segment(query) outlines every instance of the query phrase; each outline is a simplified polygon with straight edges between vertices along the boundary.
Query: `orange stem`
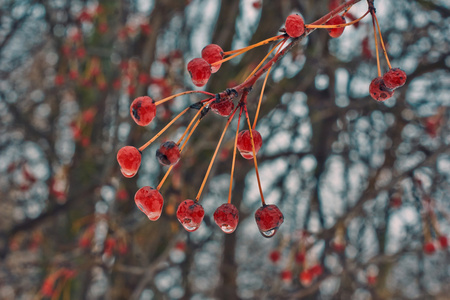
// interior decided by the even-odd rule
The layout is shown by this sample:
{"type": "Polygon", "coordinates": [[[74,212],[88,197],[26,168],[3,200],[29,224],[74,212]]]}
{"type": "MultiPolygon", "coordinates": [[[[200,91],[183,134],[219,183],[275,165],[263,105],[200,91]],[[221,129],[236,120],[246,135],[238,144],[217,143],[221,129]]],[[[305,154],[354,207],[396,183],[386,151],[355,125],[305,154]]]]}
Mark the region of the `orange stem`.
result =
{"type": "Polygon", "coordinates": [[[233,118],[235,114],[238,107],[238,105],[234,110],[232,114],[229,118],[226,124],[218,143],[216,147],[215,151],[211,160],[204,178],[198,193],[196,197],[196,202],[200,200],[199,199],[201,195],[206,182],[209,176],[211,169],[216,157],[222,141],[227,129],[233,118]]]}
{"type": "Polygon", "coordinates": [[[230,179],[229,192],[228,199],[228,203],[231,203],[231,199],[232,189],[233,179],[235,164],[237,148],[237,142],[239,131],[240,123],[242,112],[242,108],[241,106],[240,110],[237,127],[236,132],[234,145],[233,152],[233,156],[231,172],[230,179]]]}
{"type": "Polygon", "coordinates": [[[340,28],[350,26],[358,22],[364,18],[370,11],[367,11],[363,16],[355,20],[344,24],[330,25],[319,25],[307,24],[306,23],[305,28],[326,28],[330,29],[335,28],[340,28]]]}
{"type": "Polygon", "coordinates": [[[377,63],[378,73],[378,77],[381,77],[381,71],[379,55],[378,44],[377,34],[375,24],[374,17],[374,13],[372,13],[372,19],[374,34],[375,45],[376,53],[377,63]]]}
{"type": "Polygon", "coordinates": [[[142,151],[144,150],[153,142],[163,133],[179,118],[191,108],[189,107],[188,107],[181,112],[173,119],[160,131],[152,138],[149,141],[139,148],[139,151],[143,152],[142,151]]]}
{"type": "Polygon", "coordinates": [[[208,92],[202,91],[186,91],[184,92],[173,95],[170,96],[161,100],[155,102],[156,107],[157,106],[175,98],[179,96],[195,93],[199,93],[204,94],[211,96],[215,96],[216,95],[208,92]]]}
{"type": "Polygon", "coordinates": [[[374,12],[373,16],[375,20],[378,31],[380,38],[381,43],[384,54],[389,68],[390,69],[392,68],[387,53],[384,42],[382,36],[379,24],[375,13],[374,12]]]}
{"type": "MultiPolygon", "coordinates": [[[[257,108],[253,124],[252,129],[255,129],[259,114],[260,108],[262,101],[263,96],[266,85],[271,69],[273,65],[268,69],[268,70],[264,80],[257,108]]],[[[286,39],[285,39],[277,51],[277,55],[281,49],[286,41],[286,39]]],[[[281,43],[280,41],[279,45],[281,43]]]]}
{"type": "Polygon", "coordinates": [[[254,140],[251,126],[246,105],[244,107],[247,121],[251,138],[252,147],[253,157],[255,168],[256,175],[257,177],[258,187],[260,192],[262,204],[264,206],[266,205],[265,202],[261,185],[259,173],[257,164],[256,153],[254,144],[254,140]]]}

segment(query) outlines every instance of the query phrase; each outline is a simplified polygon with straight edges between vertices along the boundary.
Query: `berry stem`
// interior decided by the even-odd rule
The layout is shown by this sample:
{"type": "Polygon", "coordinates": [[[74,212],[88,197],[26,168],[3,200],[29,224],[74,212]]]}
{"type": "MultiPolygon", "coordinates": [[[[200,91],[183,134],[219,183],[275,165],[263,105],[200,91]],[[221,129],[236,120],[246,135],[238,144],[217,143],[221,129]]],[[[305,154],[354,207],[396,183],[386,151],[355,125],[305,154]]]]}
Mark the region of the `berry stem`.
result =
{"type": "Polygon", "coordinates": [[[379,24],[375,13],[373,13],[372,16],[374,17],[378,31],[380,37],[381,45],[383,50],[384,56],[385,54],[386,61],[388,65],[389,69],[392,69],[385,46],[382,36],[379,24]]]}
{"type": "MultiPolygon", "coordinates": [[[[285,36],[284,34],[282,35],[280,35],[272,37],[257,43],[243,48],[229,51],[227,51],[223,53],[224,55],[225,56],[241,52],[245,52],[254,48],[267,44],[271,42],[279,39],[285,36]]],[[[214,64],[216,64],[215,62],[214,64]]]]}
{"type": "Polygon", "coordinates": [[[163,178],[162,178],[160,182],[156,188],[157,191],[159,191],[162,186],[170,173],[174,166],[175,165],[171,165],[167,171],[166,172],[163,178]]]}
{"type": "MultiPolygon", "coordinates": [[[[267,81],[272,67],[272,65],[268,70],[265,77],[260,95],[256,112],[253,124],[252,129],[255,129],[259,114],[260,108],[262,101],[263,96],[267,81]]],[[[279,53],[287,39],[285,39],[282,43],[278,50],[277,49],[277,54],[279,53]]],[[[281,43],[280,41],[277,46],[281,43]]],[[[272,50],[271,53],[273,50],[272,48],[272,50]]]]}
{"type": "MultiPolygon", "coordinates": [[[[215,65],[223,63],[236,57],[250,50],[260,46],[263,45],[270,43],[270,42],[278,40],[284,37],[284,35],[280,35],[268,39],[250,46],[241,49],[234,54],[226,58],[216,62],[215,62],[210,65],[215,65]]],[[[227,53],[229,52],[224,52],[227,53]]]]}
{"type": "Polygon", "coordinates": [[[254,144],[254,140],[252,130],[248,113],[246,103],[244,107],[244,108],[247,121],[249,129],[251,140],[252,146],[253,158],[255,166],[255,170],[257,178],[258,186],[260,192],[262,205],[265,206],[266,204],[264,198],[260,180],[260,178],[257,164],[256,153],[254,144]]]}
{"type": "Polygon", "coordinates": [[[227,129],[233,118],[239,106],[236,106],[236,107],[231,115],[228,120],[225,126],[221,136],[217,145],[214,153],[209,165],[198,193],[196,197],[195,202],[198,202],[201,195],[204,187],[207,180],[213,164],[217,155],[219,149],[222,141],[227,129]]]}
{"type": "Polygon", "coordinates": [[[239,131],[240,123],[242,112],[242,106],[241,106],[239,115],[235,138],[233,152],[233,156],[231,172],[230,177],[229,193],[228,198],[228,203],[231,203],[231,199],[232,189],[233,179],[235,164],[237,148],[237,143],[239,131]]]}
{"type": "Polygon", "coordinates": [[[355,20],[344,24],[330,25],[319,25],[307,24],[306,23],[305,28],[325,28],[329,29],[336,28],[341,28],[353,25],[353,24],[357,23],[363,19],[370,11],[368,10],[364,15],[359,18],[355,20]]]}
{"type": "Polygon", "coordinates": [[[146,143],[138,149],[142,152],[144,150],[153,142],[163,133],[179,118],[191,108],[189,107],[188,107],[181,112],[173,119],[162,129],[153,137],[146,143]]]}
{"type": "Polygon", "coordinates": [[[261,66],[266,60],[270,55],[280,44],[285,42],[287,39],[286,37],[284,40],[277,43],[267,54],[263,59],[256,67],[252,72],[245,80],[245,81],[247,80],[256,73],[261,66]]]}
{"type": "Polygon", "coordinates": [[[183,134],[178,141],[177,144],[179,146],[181,142],[184,138],[189,130],[196,119],[200,114],[203,108],[203,105],[202,105],[191,121],[188,125],[186,129],[183,134]]]}
{"type": "Polygon", "coordinates": [[[377,62],[378,76],[379,77],[381,77],[381,71],[380,64],[379,53],[378,44],[377,33],[375,25],[374,16],[375,13],[371,12],[372,18],[373,27],[374,33],[374,37],[376,53],[377,62]]]}
{"type": "Polygon", "coordinates": [[[155,106],[157,106],[175,98],[179,96],[195,93],[199,93],[204,94],[211,96],[215,96],[216,95],[208,92],[202,91],[186,91],[184,92],[173,95],[170,96],[161,100],[155,102],[155,106]]]}

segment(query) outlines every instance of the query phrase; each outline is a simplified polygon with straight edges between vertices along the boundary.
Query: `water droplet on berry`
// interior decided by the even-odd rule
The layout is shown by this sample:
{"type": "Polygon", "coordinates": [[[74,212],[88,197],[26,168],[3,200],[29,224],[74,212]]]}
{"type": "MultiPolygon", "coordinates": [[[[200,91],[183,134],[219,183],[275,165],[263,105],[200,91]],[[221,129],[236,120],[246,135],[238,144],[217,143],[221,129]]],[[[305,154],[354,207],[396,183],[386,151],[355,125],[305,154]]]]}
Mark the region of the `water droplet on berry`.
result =
{"type": "Polygon", "coordinates": [[[176,216],[178,220],[181,224],[187,231],[192,232],[198,229],[203,219],[204,215],[204,210],[202,206],[193,200],[187,199],[181,203],[178,207],[176,216]]]}
{"type": "Polygon", "coordinates": [[[222,231],[226,233],[231,233],[236,229],[231,227],[230,226],[224,225],[223,226],[222,224],[221,229],[222,231]]]}
{"type": "MultiPolygon", "coordinates": [[[[253,150],[250,131],[248,130],[244,130],[239,133],[237,143],[237,148],[242,156],[246,159],[252,159],[253,157],[253,150]]],[[[257,154],[260,149],[262,145],[262,138],[259,132],[255,130],[252,130],[253,139],[255,150],[255,154],[257,154]]]]}
{"type": "Polygon", "coordinates": [[[215,222],[220,228],[224,233],[230,233],[234,232],[238,224],[239,218],[239,213],[237,209],[233,204],[229,203],[225,203],[218,207],[214,213],[214,220],[215,222]]]}
{"type": "Polygon", "coordinates": [[[273,237],[276,234],[277,230],[275,229],[270,229],[272,230],[264,231],[260,231],[263,236],[267,238],[273,237]]]}

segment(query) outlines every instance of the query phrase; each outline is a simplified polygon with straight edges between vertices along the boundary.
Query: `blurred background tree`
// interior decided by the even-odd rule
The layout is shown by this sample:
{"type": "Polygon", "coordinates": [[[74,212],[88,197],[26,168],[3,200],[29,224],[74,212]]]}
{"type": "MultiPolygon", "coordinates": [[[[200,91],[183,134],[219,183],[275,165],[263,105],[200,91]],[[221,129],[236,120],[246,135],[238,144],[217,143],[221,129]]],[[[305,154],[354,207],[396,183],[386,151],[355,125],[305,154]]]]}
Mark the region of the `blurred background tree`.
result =
{"type": "MultiPolygon", "coordinates": [[[[259,234],[253,216],[260,203],[252,162],[238,157],[232,203],[240,209],[240,223],[235,233],[225,236],[211,218],[216,207],[226,202],[233,141],[230,129],[202,200],[206,215],[202,226],[194,233],[186,233],[173,215],[179,202],[196,195],[226,119],[209,113],[193,136],[181,160],[162,189],[165,202],[163,216],[156,222],[149,221],[136,207],[132,198],[140,186],[156,186],[165,171],[153,157],[158,144],[145,151],[141,168],[135,179],[125,179],[120,173],[115,157],[118,149],[125,145],[141,146],[169,121],[174,113],[201,99],[197,96],[185,96],[160,106],[155,122],[145,128],[136,126],[129,115],[129,105],[135,97],[148,94],[155,100],[193,88],[184,66],[209,43],[216,43],[226,50],[239,48],[277,34],[288,14],[300,12],[308,24],[327,13],[333,0],[282,1],[236,0],[79,1],[69,0],[5,0],[0,2],[0,255],[0,299],[8,299],[448,299],[450,280],[448,241],[450,214],[449,107],[450,103],[449,48],[450,4],[444,0],[375,0],[375,4],[393,66],[405,69],[409,80],[390,100],[380,104],[368,97],[368,85],[377,73],[370,16],[345,31],[339,39],[331,40],[325,30],[317,30],[279,62],[271,72],[257,129],[263,136],[263,146],[258,155],[266,202],[277,204],[285,214],[285,222],[275,237],[267,240],[259,234]]],[[[224,64],[208,83],[207,90],[215,93],[241,82],[267,52],[267,46],[255,49],[236,61],[224,64]]],[[[159,139],[180,136],[191,118],[185,117],[159,139]]],[[[249,93],[249,114],[254,114],[259,92],[249,93]]],[[[368,4],[363,1],[349,11],[357,17],[366,11],[368,4]]]]}

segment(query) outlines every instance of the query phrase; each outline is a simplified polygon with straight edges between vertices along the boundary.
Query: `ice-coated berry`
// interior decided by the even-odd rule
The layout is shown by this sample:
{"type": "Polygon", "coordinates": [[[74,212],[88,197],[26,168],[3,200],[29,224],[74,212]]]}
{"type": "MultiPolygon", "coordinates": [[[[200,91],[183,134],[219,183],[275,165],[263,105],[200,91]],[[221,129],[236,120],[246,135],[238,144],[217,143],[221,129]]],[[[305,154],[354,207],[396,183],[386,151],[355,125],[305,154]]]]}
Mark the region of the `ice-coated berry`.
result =
{"type": "Polygon", "coordinates": [[[288,283],[288,284],[292,282],[292,272],[289,270],[283,270],[280,275],[283,282],[288,283]]]}
{"type": "MultiPolygon", "coordinates": [[[[253,152],[251,139],[251,135],[249,130],[243,130],[238,134],[237,147],[237,148],[242,156],[246,159],[252,159],[253,157],[253,152]]],[[[259,132],[255,130],[252,130],[253,138],[254,140],[255,154],[257,154],[262,145],[262,138],[259,132]]]]}
{"type": "Polygon", "coordinates": [[[179,160],[181,155],[180,150],[178,146],[175,142],[171,141],[166,141],[168,142],[163,143],[160,147],[156,152],[156,156],[161,164],[169,166],[172,165],[176,164],[179,160]]]}
{"type": "Polygon", "coordinates": [[[215,73],[220,69],[221,65],[221,64],[212,65],[214,63],[223,59],[224,54],[222,48],[219,46],[215,44],[210,44],[203,48],[203,49],[201,53],[202,58],[210,64],[211,64],[211,72],[215,73]]]}
{"type": "Polygon", "coordinates": [[[369,92],[372,98],[380,102],[382,102],[388,99],[393,96],[394,92],[394,91],[390,89],[385,85],[382,77],[378,77],[374,79],[373,79],[369,87],[369,92]]]}
{"type": "Polygon", "coordinates": [[[383,75],[383,81],[387,88],[391,89],[395,89],[400,87],[404,85],[406,81],[407,77],[405,72],[402,70],[398,68],[395,68],[391,69],[383,75]]]}
{"type": "Polygon", "coordinates": [[[204,86],[207,82],[211,75],[211,66],[207,61],[202,58],[195,58],[188,63],[187,68],[188,71],[194,84],[195,85],[199,87],[204,86]]]}
{"type": "Polygon", "coordinates": [[[287,17],[287,18],[285,22],[285,26],[286,32],[291,38],[296,38],[300,36],[304,33],[305,29],[304,21],[302,17],[300,15],[296,14],[292,14],[287,17]]]}
{"type": "Polygon", "coordinates": [[[300,273],[299,278],[299,280],[302,285],[306,287],[311,285],[313,278],[313,277],[312,273],[308,270],[304,270],[300,273]]]}
{"type": "Polygon", "coordinates": [[[213,112],[219,115],[224,117],[228,117],[234,108],[234,103],[230,100],[224,100],[216,103],[212,103],[210,107],[213,112]]]}
{"type": "Polygon", "coordinates": [[[143,96],[141,97],[135,98],[130,107],[130,113],[133,119],[137,124],[141,126],[145,126],[149,124],[154,118],[156,114],[156,106],[153,99],[147,96],[143,96]]]}
{"type": "Polygon", "coordinates": [[[192,232],[198,229],[203,219],[204,215],[204,210],[202,206],[193,200],[187,199],[181,203],[178,207],[176,216],[178,220],[187,231],[192,232]]]}
{"type": "Polygon", "coordinates": [[[222,231],[226,233],[230,233],[234,232],[238,224],[239,220],[239,213],[237,209],[234,205],[229,203],[224,203],[226,204],[223,204],[215,210],[214,215],[213,214],[215,223],[219,226],[222,231]]]}
{"type": "Polygon", "coordinates": [[[445,236],[439,236],[439,240],[438,238],[440,246],[442,249],[446,249],[447,248],[449,244],[448,242],[448,238],[445,236]]]}
{"type": "Polygon", "coordinates": [[[258,209],[255,213],[255,219],[258,227],[260,231],[263,236],[269,238],[275,235],[278,229],[284,221],[284,217],[283,215],[276,205],[264,205],[258,209]]]}
{"type": "Polygon", "coordinates": [[[148,186],[146,186],[139,189],[136,193],[134,199],[137,206],[152,222],[158,220],[161,214],[163,206],[163,198],[159,191],[148,186]]]}
{"type": "Polygon", "coordinates": [[[126,177],[133,177],[137,172],[140,166],[141,160],[141,152],[136,148],[132,146],[125,146],[120,149],[117,154],[117,160],[121,168],[122,174],[126,177]]]}
{"type": "Polygon", "coordinates": [[[279,262],[281,258],[281,254],[280,251],[276,250],[274,250],[270,252],[269,257],[272,262],[276,264],[277,263],[279,262]]]}
{"type": "MultiPolygon", "coordinates": [[[[345,24],[346,22],[345,18],[342,16],[338,15],[328,20],[330,21],[326,22],[326,25],[336,25],[345,24]]],[[[332,38],[336,38],[341,36],[345,28],[346,27],[342,27],[338,28],[331,28],[327,29],[327,30],[329,34],[332,38]]]]}
{"type": "Polygon", "coordinates": [[[424,253],[429,255],[433,254],[436,250],[436,248],[433,242],[431,241],[426,243],[425,243],[423,247],[423,249],[424,253]]]}

